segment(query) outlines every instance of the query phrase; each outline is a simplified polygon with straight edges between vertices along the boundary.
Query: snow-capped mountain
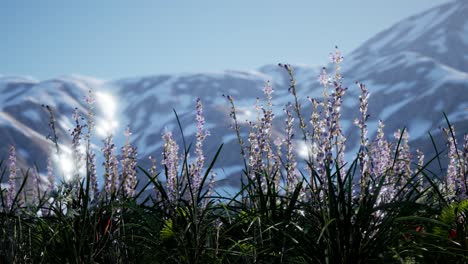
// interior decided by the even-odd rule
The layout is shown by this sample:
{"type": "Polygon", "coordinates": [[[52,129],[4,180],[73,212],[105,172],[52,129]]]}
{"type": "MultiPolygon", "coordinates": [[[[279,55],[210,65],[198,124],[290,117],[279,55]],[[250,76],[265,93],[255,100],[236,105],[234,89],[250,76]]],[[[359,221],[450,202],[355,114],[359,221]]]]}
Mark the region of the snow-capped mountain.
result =
{"type": "MultiPolygon", "coordinates": [[[[0,77],[0,133],[1,137],[0,158],[7,159],[8,144],[16,144],[21,164],[36,164],[44,172],[47,157],[51,151],[51,142],[45,137],[51,134],[49,126],[49,115],[41,105],[49,105],[55,109],[58,136],[60,141],[69,140],[68,129],[72,128],[71,116],[75,107],[85,114],[86,107],[83,99],[91,88],[97,94],[96,121],[97,130],[96,144],[99,145],[99,134],[114,133],[119,147],[124,143],[123,130],[128,124],[132,131],[132,141],[138,148],[140,160],[145,164],[149,164],[147,157],[151,155],[161,160],[162,145],[161,134],[166,130],[171,130],[178,136],[178,128],[173,109],[177,111],[186,136],[189,142],[194,140],[195,130],[195,101],[198,96],[203,100],[207,128],[211,133],[204,148],[209,161],[221,143],[226,144],[217,165],[219,184],[237,185],[241,161],[236,138],[230,127],[229,105],[222,95],[233,95],[238,107],[240,122],[257,118],[253,107],[257,97],[263,97],[262,90],[267,81],[271,79],[278,125],[273,133],[282,134],[282,107],[293,98],[288,94],[289,78],[285,70],[273,64],[261,67],[255,71],[229,71],[214,73],[160,75],[104,81],[79,76],[63,77],[46,81],[40,81],[19,77],[0,77]]],[[[407,127],[414,146],[424,146],[425,152],[433,150],[426,132],[432,131],[437,139],[440,126],[446,125],[442,112],[446,113],[460,135],[468,131],[468,28],[468,0],[448,3],[408,18],[381,32],[344,58],[343,67],[344,84],[349,87],[343,106],[343,125],[352,151],[359,143],[357,131],[351,121],[358,116],[358,90],[353,81],[365,82],[371,92],[369,128],[375,130],[379,118],[386,122],[385,132],[390,135],[399,128],[407,127]]],[[[317,80],[321,68],[293,64],[299,94],[302,99],[306,114],[311,113],[305,97],[319,98],[323,92],[317,80]]]]}

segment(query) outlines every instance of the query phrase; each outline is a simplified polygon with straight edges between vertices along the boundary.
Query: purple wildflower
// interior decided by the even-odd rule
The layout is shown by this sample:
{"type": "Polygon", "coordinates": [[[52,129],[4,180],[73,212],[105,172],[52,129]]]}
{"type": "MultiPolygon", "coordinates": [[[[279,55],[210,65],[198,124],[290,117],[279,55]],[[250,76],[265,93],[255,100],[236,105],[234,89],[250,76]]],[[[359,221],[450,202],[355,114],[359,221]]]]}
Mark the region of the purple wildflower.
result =
{"type": "Polygon", "coordinates": [[[96,168],[96,156],[91,149],[91,140],[92,130],[94,126],[94,114],[93,109],[94,111],[95,98],[92,90],[88,90],[88,95],[84,97],[85,104],[86,102],[88,108],[87,119],[87,128],[86,141],[87,163],[87,171],[90,175],[90,182],[94,199],[97,199],[99,190],[98,191],[98,186],[96,168]]]}
{"type": "Polygon", "coordinates": [[[92,193],[95,200],[96,200],[99,194],[98,182],[97,178],[96,163],[96,157],[95,153],[91,151],[88,155],[89,160],[88,165],[88,172],[90,176],[90,184],[92,189],[92,193]]]}
{"type": "Polygon", "coordinates": [[[84,99],[85,103],[89,105],[89,106],[93,106],[95,104],[95,100],[96,101],[92,92],[92,90],[89,90],[88,93],[88,95],[84,97],[84,99]]]}
{"type": "Polygon", "coordinates": [[[9,187],[8,187],[6,203],[7,208],[11,208],[13,206],[13,202],[14,198],[16,195],[16,186],[17,172],[17,168],[16,161],[17,163],[16,150],[15,148],[12,144],[9,149],[9,176],[8,181],[9,187]]]}
{"type": "Polygon", "coordinates": [[[268,166],[270,166],[270,162],[273,158],[273,152],[272,152],[270,139],[274,116],[272,108],[273,107],[272,102],[272,96],[273,90],[269,81],[264,89],[264,93],[267,98],[267,108],[263,112],[263,117],[261,120],[261,136],[259,132],[262,149],[266,154],[268,166]]]}
{"type": "Polygon", "coordinates": [[[329,156],[329,138],[329,134],[327,129],[325,120],[321,119],[316,123],[316,129],[318,129],[318,133],[314,132],[316,135],[314,141],[317,144],[315,162],[316,160],[316,169],[318,174],[325,186],[328,182],[328,178],[326,175],[326,167],[330,163],[329,156]]]}
{"type": "Polygon", "coordinates": [[[333,83],[334,87],[334,91],[332,93],[330,98],[326,92],[326,86],[324,92],[324,101],[323,106],[325,109],[324,117],[325,121],[325,127],[321,129],[326,131],[322,134],[324,142],[326,167],[333,162],[333,146],[335,147],[335,151],[339,167],[343,170],[340,172],[344,174],[344,160],[345,144],[346,140],[340,123],[341,113],[341,108],[343,101],[343,96],[346,92],[347,88],[343,88],[341,84],[341,80],[339,77],[339,68],[336,69],[335,79],[333,83]]]}
{"type": "Polygon", "coordinates": [[[264,94],[268,96],[267,97],[268,101],[271,101],[271,96],[274,91],[272,88],[270,81],[268,81],[266,86],[263,89],[264,94]]]}
{"type": "MultiPolygon", "coordinates": [[[[317,159],[319,150],[318,146],[320,145],[321,137],[321,133],[322,129],[320,119],[320,113],[318,109],[321,104],[320,102],[315,99],[311,98],[309,98],[310,101],[312,105],[312,113],[310,119],[310,123],[312,127],[312,134],[313,132],[311,139],[312,140],[311,144],[312,146],[311,151],[311,155],[313,159],[317,162],[319,161],[317,159]]],[[[310,162],[311,168],[312,171],[317,170],[317,166],[320,166],[315,164],[315,162],[310,162]]],[[[312,172],[311,174],[311,178],[309,179],[312,184],[314,183],[313,174],[312,172]]]]}
{"type": "Polygon", "coordinates": [[[341,52],[336,45],[334,52],[330,53],[330,58],[331,62],[335,63],[336,64],[340,64],[343,60],[344,59],[341,52]]]}
{"type": "Polygon", "coordinates": [[[249,163],[250,171],[249,175],[262,171],[263,167],[262,160],[261,148],[258,139],[258,124],[257,124],[253,122],[249,122],[250,128],[249,137],[248,135],[248,140],[250,144],[249,157],[249,163]]]}
{"type": "Polygon", "coordinates": [[[75,108],[75,111],[72,117],[75,122],[75,127],[71,133],[72,139],[72,157],[74,165],[74,171],[72,177],[72,181],[74,181],[76,185],[77,184],[78,184],[80,177],[80,170],[82,163],[82,155],[80,149],[83,130],[85,126],[80,124],[80,121],[81,117],[79,113],[77,108],[75,108]]]}
{"type": "Polygon", "coordinates": [[[384,128],[384,124],[382,120],[379,120],[376,139],[372,142],[371,151],[372,163],[371,174],[376,178],[382,177],[390,167],[392,164],[390,144],[385,140],[383,128],[384,128]]]}
{"type": "Polygon", "coordinates": [[[359,154],[359,159],[361,171],[361,191],[365,188],[367,184],[367,180],[369,165],[369,156],[367,148],[368,146],[368,140],[367,135],[368,131],[367,126],[368,113],[367,115],[368,107],[368,103],[369,93],[365,85],[361,83],[357,83],[361,91],[361,95],[359,96],[360,104],[361,119],[356,119],[354,123],[360,128],[361,133],[361,138],[359,154]]]}
{"type": "Polygon", "coordinates": [[[203,143],[205,139],[210,133],[204,129],[205,121],[203,114],[203,106],[200,98],[197,98],[196,113],[197,126],[196,139],[196,145],[195,149],[196,155],[196,164],[194,167],[192,182],[192,190],[197,191],[200,187],[201,182],[202,178],[202,172],[205,160],[205,157],[203,151],[203,143]]]}
{"type": "Polygon", "coordinates": [[[455,198],[456,193],[465,193],[466,191],[463,184],[460,183],[462,175],[460,175],[460,171],[459,154],[456,147],[457,142],[456,141],[454,128],[453,127],[450,129],[444,129],[447,139],[447,143],[449,150],[448,154],[449,162],[447,169],[446,184],[446,189],[449,200],[455,198]],[[454,134],[452,136],[451,130],[454,134]]]}
{"type": "Polygon", "coordinates": [[[289,102],[285,109],[286,117],[287,115],[286,122],[286,138],[285,142],[286,146],[286,191],[290,191],[294,189],[297,183],[297,179],[295,174],[296,164],[295,157],[293,151],[293,143],[292,141],[294,136],[293,129],[294,119],[291,110],[292,106],[289,102]]]}
{"type": "Polygon", "coordinates": [[[87,118],[87,125],[88,131],[86,137],[87,135],[88,143],[92,133],[92,129],[94,125],[94,114],[93,109],[94,111],[94,105],[96,101],[93,93],[92,90],[89,90],[87,96],[85,96],[84,100],[86,104],[88,109],[87,118]]]}
{"type": "Polygon", "coordinates": [[[121,182],[125,195],[131,197],[133,196],[136,190],[137,180],[137,170],[136,172],[137,164],[137,151],[136,147],[132,146],[130,143],[130,138],[131,132],[129,126],[125,131],[125,135],[127,139],[125,145],[122,149],[122,158],[121,162],[122,168],[121,178],[121,182]]]}
{"type": "Polygon", "coordinates": [[[151,156],[149,156],[148,159],[150,160],[151,164],[151,166],[149,170],[149,174],[152,176],[155,176],[157,173],[156,168],[157,170],[156,162],[156,158],[155,158],[151,156]]]}
{"type": "Polygon", "coordinates": [[[302,130],[303,138],[302,138],[306,143],[309,132],[306,129],[307,127],[301,113],[301,105],[298,98],[296,88],[296,83],[297,83],[293,73],[293,68],[291,65],[287,64],[283,65],[284,64],[279,64],[279,65],[287,70],[290,80],[290,86],[288,90],[293,95],[294,99],[294,107],[292,107],[295,113],[298,118],[299,128],[302,130]]]}
{"type": "MultiPolygon", "coordinates": [[[[230,104],[231,105],[230,110],[230,116],[232,119],[233,123],[231,126],[234,130],[235,131],[239,146],[240,146],[241,157],[243,158],[244,162],[244,164],[247,158],[246,155],[246,148],[244,145],[244,141],[241,135],[240,130],[240,126],[237,117],[236,110],[234,102],[234,98],[230,95],[227,95],[226,98],[230,104]]],[[[245,166],[247,166],[246,163],[245,166]]]]}
{"type": "MultiPolygon", "coordinates": [[[[334,137],[334,142],[337,159],[338,164],[341,169],[341,175],[345,174],[344,168],[345,160],[344,156],[345,150],[345,146],[346,138],[343,132],[340,121],[341,117],[341,107],[343,103],[343,96],[346,92],[348,88],[343,88],[339,80],[335,80],[334,84],[335,90],[332,94],[331,107],[332,109],[330,117],[331,121],[330,136],[334,137]]],[[[329,140],[333,140],[332,138],[329,140]]]]}
{"type": "Polygon", "coordinates": [[[115,147],[112,136],[110,136],[104,139],[104,144],[102,150],[104,157],[104,163],[103,161],[104,169],[104,185],[105,197],[109,198],[116,192],[118,184],[118,161],[115,155],[115,147]]]}
{"type": "Polygon", "coordinates": [[[178,158],[178,153],[179,147],[174,140],[171,132],[167,131],[162,136],[165,143],[164,146],[163,159],[161,163],[163,165],[166,167],[166,186],[168,198],[170,202],[175,202],[178,198],[177,178],[178,158]]]}
{"type": "MultiPolygon", "coordinates": [[[[394,151],[397,152],[397,161],[395,165],[395,174],[402,176],[405,180],[409,180],[411,176],[412,171],[411,170],[411,157],[408,143],[409,141],[409,135],[406,129],[402,132],[398,129],[394,134],[395,139],[400,140],[400,144],[399,148],[394,151]],[[401,141],[400,139],[401,136],[401,141]]],[[[407,183],[404,181],[400,181],[403,188],[403,186],[407,183]]]]}
{"type": "Polygon", "coordinates": [[[395,191],[394,186],[396,178],[394,177],[388,177],[387,171],[391,168],[392,164],[391,152],[390,145],[385,138],[383,129],[385,124],[380,120],[379,121],[376,139],[372,143],[370,151],[371,163],[370,174],[378,181],[381,177],[386,176],[384,184],[380,192],[379,199],[378,203],[390,201],[394,197],[395,191]]]}
{"type": "MultiPolygon", "coordinates": [[[[417,161],[418,167],[418,171],[423,168],[424,164],[424,159],[425,157],[423,152],[418,149],[416,151],[417,155],[418,163],[417,161]]],[[[422,191],[424,186],[424,177],[422,172],[420,172],[418,176],[418,187],[419,191],[422,191]]]]}
{"type": "Polygon", "coordinates": [[[323,67],[319,76],[318,80],[321,85],[325,87],[327,86],[330,81],[326,71],[326,69],[327,68],[323,67]]]}

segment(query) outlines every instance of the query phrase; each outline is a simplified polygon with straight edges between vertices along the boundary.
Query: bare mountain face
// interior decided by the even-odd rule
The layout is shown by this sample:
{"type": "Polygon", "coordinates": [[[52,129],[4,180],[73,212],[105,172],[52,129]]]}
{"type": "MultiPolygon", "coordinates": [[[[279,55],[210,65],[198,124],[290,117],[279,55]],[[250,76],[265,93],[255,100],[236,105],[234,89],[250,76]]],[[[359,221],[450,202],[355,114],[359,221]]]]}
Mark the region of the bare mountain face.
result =
{"type": "MultiPolygon", "coordinates": [[[[55,109],[56,127],[60,142],[69,142],[69,131],[73,126],[71,116],[75,107],[86,114],[84,98],[90,88],[97,94],[95,151],[99,152],[100,141],[106,134],[114,133],[118,147],[124,143],[123,130],[128,124],[132,131],[132,143],[138,147],[139,157],[143,165],[149,165],[147,156],[152,155],[161,160],[162,145],[161,134],[168,129],[179,135],[173,108],[177,111],[188,142],[193,142],[195,133],[195,101],[198,96],[203,100],[207,128],[211,133],[205,145],[205,152],[209,161],[221,143],[225,144],[217,165],[219,185],[234,186],[238,183],[241,169],[240,150],[234,133],[230,127],[229,105],[222,95],[231,95],[235,98],[240,122],[257,119],[254,105],[257,97],[263,98],[262,90],[268,80],[272,81],[274,106],[276,110],[275,136],[283,134],[283,106],[294,99],[288,94],[289,80],[285,70],[275,65],[266,65],[255,71],[228,71],[216,73],[161,75],[124,79],[106,82],[84,77],[64,77],[41,82],[25,78],[0,77],[0,133],[1,137],[0,158],[7,159],[9,144],[16,144],[21,164],[36,165],[44,173],[47,158],[53,150],[53,144],[45,138],[52,133],[49,127],[49,115],[41,105],[46,103],[55,109]]],[[[344,58],[342,71],[345,86],[349,87],[343,106],[343,124],[351,155],[357,148],[359,132],[351,122],[358,116],[358,100],[359,90],[354,84],[355,80],[365,83],[371,92],[371,98],[369,104],[371,140],[379,119],[384,120],[386,134],[391,135],[399,128],[407,127],[413,148],[420,147],[427,153],[434,153],[427,132],[433,133],[440,146],[444,146],[439,127],[446,125],[442,112],[446,113],[456,129],[459,141],[468,130],[468,9],[468,1],[455,1],[434,8],[404,20],[381,32],[344,58]]],[[[297,90],[302,101],[305,116],[310,115],[310,106],[305,97],[321,98],[322,90],[317,80],[321,67],[293,66],[297,83],[297,90]]],[[[302,148],[297,137],[297,149],[300,158],[302,148]]],[[[69,165],[56,161],[61,167],[69,165]]],[[[249,132],[244,125],[244,136],[249,132]]]]}

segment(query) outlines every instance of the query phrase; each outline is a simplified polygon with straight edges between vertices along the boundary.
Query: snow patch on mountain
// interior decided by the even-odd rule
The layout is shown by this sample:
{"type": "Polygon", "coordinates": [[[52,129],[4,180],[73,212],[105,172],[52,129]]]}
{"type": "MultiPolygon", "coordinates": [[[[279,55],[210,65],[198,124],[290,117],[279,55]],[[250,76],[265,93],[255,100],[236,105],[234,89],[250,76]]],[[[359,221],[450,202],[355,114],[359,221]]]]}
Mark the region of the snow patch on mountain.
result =
{"type": "Polygon", "coordinates": [[[28,118],[35,122],[41,122],[41,117],[36,109],[27,109],[21,113],[24,117],[28,118]]]}
{"type": "Polygon", "coordinates": [[[412,98],[407,98],[405,99],[400,101],[396,103],[391,104],[391,105],[386,107],[379,115],[380,119],[385,120],[398,111],[404,106],[411,102],[412,100],[412,98]]]}
{"type": "Polygon", "coordinates": [[[427,135],[427,133],[430,129],[432,126],[432,122],[428,120],[420,119],[415,119],[409,124],[408,131],[408,132],[412,139],[417,139],[427,135]]]}

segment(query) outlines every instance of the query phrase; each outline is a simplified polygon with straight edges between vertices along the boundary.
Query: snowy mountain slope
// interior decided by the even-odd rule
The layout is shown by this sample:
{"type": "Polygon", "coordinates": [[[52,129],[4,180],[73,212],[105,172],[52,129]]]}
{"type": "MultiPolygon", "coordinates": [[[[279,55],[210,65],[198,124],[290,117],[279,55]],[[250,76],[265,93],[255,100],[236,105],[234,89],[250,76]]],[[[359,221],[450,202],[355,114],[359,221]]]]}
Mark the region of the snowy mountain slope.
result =
{"type": "MultiPolygon", "coordinates": [[[[178,130],[173,110],[177,111],[189,142],[194,141],[195,103],[196,97],[201,97],[205,106],[206,125],[211,133],[205,146],[209,161],[221,143],[225,144],[221,158],[217,164],[219,185],[236,185],[238,181],[240,160],[239,147],[230,126],[229,106],[222,95],[229,94],[235,98],[241,122],[256,119],[256,114],[253,106],[257,97],[263,97],[262,90],[267,80],[271,80],[274,91],[273,100],[277,117],[274,135],[282,135],[282,110],[285,104],[293,98],[288,94],[289,78],[285,70],[272,64],[261,67],[256,71],[228,71],[216,73],[161,75],[122,79],[107,82],[80,76],[63,77],[42,82],[22,77],[0,77],[0,132],[1,138],[0,153],[7,153],[9,144],[15,143],[24,156],[23,165],[38,162],[39,168],[45,168],[45,161],[52,145],[45,137],[50,134],[48,114],[40,105],[49,104],[56,110],[60,140],[65,140],[71,126],[70,118],[75,106],[85,113],[83,98],[89,89],[93,89],[97,94],[96,121],[102,135],[95,138],[97,146],[106,133],[114,132],[118,147],[124,142],[123,131],[128,124],[133,132],[132,141],[138,148],[139,156],[144,166],[148,164],[148,154],[161,159],[162,146],[161,135],[165,130],[172,130],[178,138],[178,130]]],[[[343,124],[351,150],[356,149],[359,139],[352,121],[358,116],[358,90],[353,81],[365,82],[371,93],[369,109],[371,137],[379,119],[383,119],[386,124],[385,132],[390,135],[399,128],[407,127],[414,147],[422,144],[424,151],[432,151],[426,132],[431,131],[443,146],[439,127],[445,125],[442,111],[446,112],[450,120],[456,127],[459,137],[468,130],[468,17],[463,15],[468,13],[467,1],[454,1],[406,19],[383,31],[367,41],[360,47],[345,57],[342,68],[345,84],[349,89],[343,105],[343,124]]],[[[297,91],[305,108],[304,115],[308,116],[310,111],[306,96],[320,98],[322,91],[317,80],[321,68],[294,64],[297,91]]],[[[300,155],[301,147],[299,143],[297,149],[300,155]]]]}
{"type": "Polygon", "coordinates": [[[456,0],[431,9],[419,14],[410,17],[392,26],[376,35],[367,41],[351,54],[356,58],[371,56],[377,57],[396,53],[404,51],[412,51],[434,59],[435,60],[450,67],[464,71],[468,70],[467,44],[468,46],[468,22],[467,18],[468,8],[468,1],[464,0],[456,0]]]}
{"type": "MultiPolygon", "coordinates": [[[[0,151],[2,159],[7,159],[8,151],[10,144],[15,144],[18,154],[18,163],[29,167],[36,165],[44,172],[48,157],[54,153],[52,142],[46,138],[52,136],[53,132],[49,126],[50,116],[44,105],[50,106],[54,113],[56,132],[60,142],[65,146],[70,142],[69,131],[73,126],[71,117],[76,107],[82,112],[86,111],[83,99],[90,89],[96,89],[101,84],[97,80],[78,76],[67,76],[41,82],[26,78],[14,77],[0,77],[0,92],[1,96],[0,103],[0,132],[1,138],[0,151]]],[[[57,161],[57,167],[64,165],[57,161]]]]}

